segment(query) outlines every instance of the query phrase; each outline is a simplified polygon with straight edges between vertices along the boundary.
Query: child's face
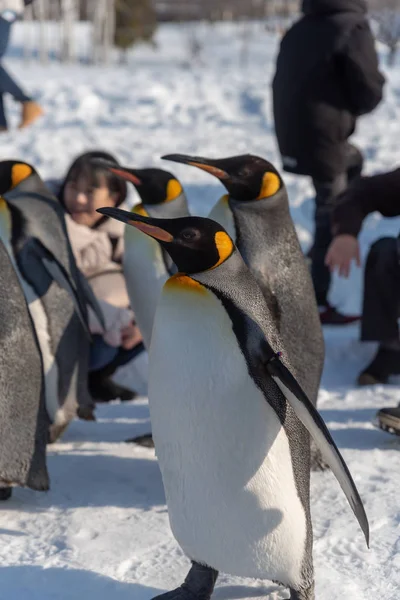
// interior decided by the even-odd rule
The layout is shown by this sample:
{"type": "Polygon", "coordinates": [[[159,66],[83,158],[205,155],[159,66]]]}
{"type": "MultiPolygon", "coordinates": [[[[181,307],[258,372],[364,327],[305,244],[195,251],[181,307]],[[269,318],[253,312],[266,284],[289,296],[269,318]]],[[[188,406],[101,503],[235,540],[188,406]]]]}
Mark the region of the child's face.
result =
{"type": "Polygon", "coordinates": [[[98,175],[98,180],[95,187],[88,177],[81,175],[76,181],[71,180],[66,183],[64,191],[64,203],[73,220],[77,223],[88,227],[92,227],[104,216],[96,211],[100,207],[114,207],[118,200],[118,193],[110,192],[106,179],[103,175],[98,175]]]}

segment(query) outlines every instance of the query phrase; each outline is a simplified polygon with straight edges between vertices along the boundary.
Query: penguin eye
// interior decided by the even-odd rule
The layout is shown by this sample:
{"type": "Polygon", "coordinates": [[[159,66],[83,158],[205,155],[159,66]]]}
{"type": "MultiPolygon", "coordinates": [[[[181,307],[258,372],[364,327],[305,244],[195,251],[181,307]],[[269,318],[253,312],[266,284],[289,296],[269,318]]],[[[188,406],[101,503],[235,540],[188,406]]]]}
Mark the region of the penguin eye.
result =
{"type": "Polygon", "coordinates": [[[198,237],[198,233],[196,230],[192,229],[186,229],[181,233],[181,237],[186,241],[190,241],[195,239],[198,237]]]}
{"type": "Polygon", "coordinates": [[[252,170],[250,166],[248,165],[244,165],[240,170],[238,174],[239,176],[239,178],[246,178],[252,175],[252,170]]]}

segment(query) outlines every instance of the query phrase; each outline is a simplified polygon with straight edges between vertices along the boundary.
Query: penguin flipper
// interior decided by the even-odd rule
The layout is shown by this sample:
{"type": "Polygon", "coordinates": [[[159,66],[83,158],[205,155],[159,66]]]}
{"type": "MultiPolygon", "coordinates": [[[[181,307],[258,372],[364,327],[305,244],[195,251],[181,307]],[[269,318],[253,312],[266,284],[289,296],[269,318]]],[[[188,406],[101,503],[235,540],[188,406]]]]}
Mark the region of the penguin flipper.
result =
{"type": "Polygon", "coordinates": [[[288,402],[295,412],[298,418],[306,428],[316,443],[324,458],[336,477],[343,490],[364,534],[368,548],[369,546],[369,524],[363,503],[347,466],[328,429],[322,418],[287,367],[279,359],[275,354],[265,363],[268,372],[285,397],[288,402]]]}
{"type": "Polygon", "coordinates": [[[96,316],[105,332],[106,327],[103,312],[97,299],[91,287],[83,273],[78,269],[79,282],[80,282],[85,298],[87,305],[91,307],[96,316]]]}
{"type": "Polygon", "coordinates": [[[35,244],[32,248],[38,256],[42,264],[52,279],[57,282],[59,286],[67,291],[72,299],[76,312],[89,339],[91,339],[91,336],[88,325],[88,321],[85,312],[85,307],[83,307],[77,292],[71,284],[68,276],[64,269],[52,256],[48,251],[39,244],[35,244]]]}

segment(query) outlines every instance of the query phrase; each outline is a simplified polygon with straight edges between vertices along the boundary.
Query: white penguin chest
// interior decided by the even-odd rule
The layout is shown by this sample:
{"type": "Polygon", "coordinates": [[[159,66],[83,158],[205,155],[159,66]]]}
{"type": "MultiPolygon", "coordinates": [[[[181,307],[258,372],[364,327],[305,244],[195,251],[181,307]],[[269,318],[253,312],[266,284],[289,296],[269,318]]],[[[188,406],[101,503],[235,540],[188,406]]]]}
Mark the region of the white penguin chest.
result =
{"type": "Polygon", "coordinates": [[[160,246],[157,242],[141,232],[130,227],[125,238],[125,246],[123,263],[126,282],[130,302],[133,310],[146,347],[149,348],[156,309],[162,288],[169,276],[166,269],[160,246]]]}
{"type": "Polygon", "coordinates": [[[305,513],[296,489],[288,440],[277,416],[249,375],[244,357],[233,332],[230,318],[216,296],[204,288],[179,290],[168,282],[163,290],[155,319],[150,356],[149,398],[154,438],[167,498],[171,527],[178,542],[189,557],[225,572],[241,576],[274,579],[293,585],[300,581],[306,537],[305,513]]]}

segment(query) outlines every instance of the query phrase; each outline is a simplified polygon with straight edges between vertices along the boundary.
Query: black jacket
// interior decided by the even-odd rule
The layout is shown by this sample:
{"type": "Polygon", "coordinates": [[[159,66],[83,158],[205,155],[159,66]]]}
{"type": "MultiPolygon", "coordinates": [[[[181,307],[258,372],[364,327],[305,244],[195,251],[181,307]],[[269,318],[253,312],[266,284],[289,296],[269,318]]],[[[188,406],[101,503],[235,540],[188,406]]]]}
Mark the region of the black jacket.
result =
{"type": "Polygon", "coordinates": [[[357,180],[349,186],[348,190],[339,197],[332,214],[333,224],[332,230],[334,235],[347,234],[357,236],[361,228],[364,218],[369,214],[376,211],[381,213],[384,217],[395,217],[400,216],[400,168],[390,172],[369,177],[364,177],[357,180]]]}
{"type": "Polygon", "coordinates": [[[347,139],[354,131],[357,116],[368,113],[376,107],[382,98],[384,78],[380,73],[372,35],[366,17],[366,3],[362,0],[304,0],[303,5],[304,16],[289,30],[282,40],[273,85],[273,103],[276,134],[285,170],[311,176],[318,180],[330,180],[346,170],[344,149],[347,139]]]}

